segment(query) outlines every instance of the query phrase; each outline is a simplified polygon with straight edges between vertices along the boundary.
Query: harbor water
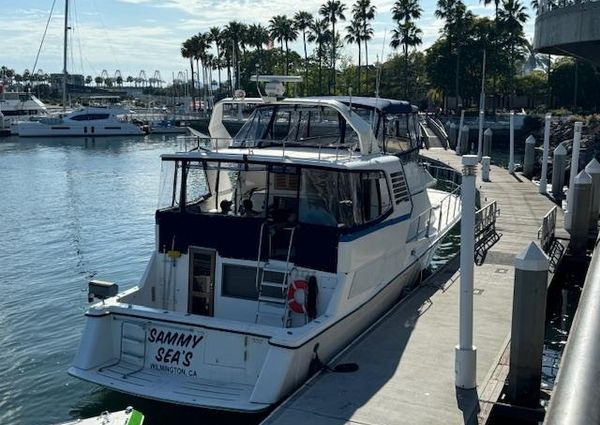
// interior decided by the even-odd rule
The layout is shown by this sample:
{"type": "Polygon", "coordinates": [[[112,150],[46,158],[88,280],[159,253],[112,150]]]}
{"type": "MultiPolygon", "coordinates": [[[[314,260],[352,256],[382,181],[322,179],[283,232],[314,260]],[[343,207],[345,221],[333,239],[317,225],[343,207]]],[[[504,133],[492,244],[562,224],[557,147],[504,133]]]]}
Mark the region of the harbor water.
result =
{"type": "Polygon", "coordinates": [[[146,414],[148,424],[189,423],[218,424],[257,423],[261,417],[218,413],[196,409],[183,408],[139,399],[103,389],[68,376],[66,372],[74,357],[85,321],[84,313],[87,307],[87,283],[92,278],[115,281],[122,290],[136,285],[152,252],[154,237],[154,213],[157,204],[160,169],[160,154],[184,149],[183,138],[174,136],[147,136],[111,138],[28,139],[8,138],[0,139],[0,208],[2,244],[0,259],[0,424],[51,424],[75,418],[97,415],[104,410],[120,410],[131,404],[146,414]]]}

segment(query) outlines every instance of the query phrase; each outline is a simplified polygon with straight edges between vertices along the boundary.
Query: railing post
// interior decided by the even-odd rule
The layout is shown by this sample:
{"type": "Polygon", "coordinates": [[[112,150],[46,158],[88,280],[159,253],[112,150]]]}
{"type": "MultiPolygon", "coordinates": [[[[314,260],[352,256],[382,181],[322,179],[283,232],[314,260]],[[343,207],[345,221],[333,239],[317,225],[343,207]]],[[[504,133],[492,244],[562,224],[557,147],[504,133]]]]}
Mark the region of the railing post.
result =
{"type": "Polygon", "coordinates": [[[548,167],[549,145],[550,132],[551,118],[551,114],[546,114],[545,119],[544,139],[543,144],[543,150],[542,167],[540,181],[539,191],[542,195],[547,193],[547,179],[548,167]]]}
{"type": "Polygon", "coordinates": [[[567,195],[567,209],[565,215],[565,229],[568,230],[571,228],[572,220],[572,214],[573,210],[572,206],[573,200],[574,184],[575,178],[579,172],[579,155],[581,140],[582,122],[575,122],[574,127],[574,134],[571,158],[570,177],[567,195]]]}
{"type": "Polygon", "coordinates": [[[552,194],[555,200],[560,200],[563,198],[563,190],[565,174],[566,160],[567,151],[563,144],[559,144],[555,149],[553,153],[552,187],[552,194]]]}
{"type": "Polygon", "coordinates": [[[465,155],[462,159],[463,169],[461,191],[462,208],[461,213],[460,285],[459,302],[460,313],[459,343],[455,348],[455,386],[464,389],[471,389],[476,388],[476,348],[473,344],[473,296],[474,254],[475,201],[475,182],[477,159],[477,155],[465,155]]]}
{"type": "Polygon", "coordinates": [[[514,165],[515,167],[514,158],[514,111],[510,110],[510,127],[509,125],[510,132],[510,136],[509,157],[509,161],[508,170],[510,174],[514,174],[514,165]]]}

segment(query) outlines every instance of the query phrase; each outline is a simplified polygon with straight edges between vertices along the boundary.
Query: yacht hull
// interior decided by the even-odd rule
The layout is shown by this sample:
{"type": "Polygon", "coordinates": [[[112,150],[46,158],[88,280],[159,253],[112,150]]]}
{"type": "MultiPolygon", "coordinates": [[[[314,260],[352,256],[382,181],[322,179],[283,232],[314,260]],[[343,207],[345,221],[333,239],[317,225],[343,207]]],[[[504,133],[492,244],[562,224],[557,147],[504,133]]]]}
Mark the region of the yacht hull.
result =
{"type": "MultiPolygon", "coordinates": [[[[423,250],[419,257],[385,285],[381,285],[369,299],[355,309],[335,318],[320,318],[306,326],[313,326],[310,332],[296,339],[291,335],[296,329],[283,330],[286,336],[261,334],[258,328],[246,333],[199,326],[190,321],[182,323],[183,315],[173,322],[161,320],[155,315],[131,314],[124,308],[90,314],[74,366],[68,370],[71,375],[117,391],[160,401],[213,409],[246,412],[259,412],[278,402],[309,378],[309,370],[316,353],[322,363],[326,363],[397,302],[402,290],[408,285],[414,284],[423,268],[427,265],[439,239],[423,250]],[[180,364],[171,367],[156,366],[157,350],[145,343],[138,351],[138,357],[125,355],[122,347],[132,339],[148,341],[152,339],[152,329],[170,330],[174,332],[189,332],[202,336],[206,344],[194,352],[194,360],[202,360],[188,367],[180,364]],[[138,337],[126,334],[119,322],[124,320],[136,322],[140,329],[138,337]],[[236,350],[240,355],[235,359],[236,350]]],[[[160,359],[164,360],[165,349],[160,359]]]]}

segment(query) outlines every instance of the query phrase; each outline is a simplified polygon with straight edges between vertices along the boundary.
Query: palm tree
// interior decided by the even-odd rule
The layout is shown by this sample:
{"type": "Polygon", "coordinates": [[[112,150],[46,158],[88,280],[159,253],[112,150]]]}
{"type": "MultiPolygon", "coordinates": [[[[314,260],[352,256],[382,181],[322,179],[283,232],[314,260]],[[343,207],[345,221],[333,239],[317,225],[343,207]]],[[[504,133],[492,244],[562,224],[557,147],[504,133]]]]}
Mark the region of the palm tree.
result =
{"type": "Polygon", "coordinates": [[[322,64],[324,53],[324,45],[330,41],[331,35],[328,29],[328,22],[324,19],[320,20],[316,19],[310,24],[309,32],[307,37],[308,41],[313,42],[317,44],[318,72],[318,94],[322,94],[322,64]]]}
{"type": "Polygon", "coordinates": [[[443,19],[446,21],[444,25],[443,31],[447,38],[450,55],[453,51],[456,57],[455,72],[455,94],[457,101],[457,106],[460,106],[459,81],[460,57],[461,37],[464,33],[467,27],[472,24],[473,16],[472,12],[468,11],[464,3],[460,0],[437,0],[437,8],[434,14],[438,19],[443,19]]]}
{"type": "Polygon", "coordinates": [[[414,47],[422,43],[421,33],[423,32],[415,25],[414,20],[420,18],[423,11],[419,4],[418,0],[397,0],[392,8],[392,17],[396,22],[398,28],[392,29],[392,38],[390,44],[392,48],[396,49],[401,45],[403,46],[404,62],[404,75],[405,79],[404,90],[404,96],[408,99],[408,56],[409,48],[414,47]]]}
{"type": "Polygon", "coordinates": [[[361,22],[363,27],[361,36],[365,49],[365,61],[366,67],[365,69],[367,85],[368,87],[369,58],[368,51],[368,42],[373,38],[373,29],[370,23],[375,17],[376,9],[375,5],[371,5],[371,0],[357,0],[352,9],[353,17],[361,22]]]}
{"type": "Polygon", "coordinates": [[[308,77],[308,63],[306,31],[310,26],[313,21],[313,15],[307,12],[303,11],[298,11],[294,16],[295,26],[296,30],[302,32],[303,43],[304,51],[304,68],[305,72],[304,85],[304,93],[306,96],[306,92],[308,77]]]}
{"type": "Polygon", "coordinates": [[[223,30],[224,36],[230,45],[232,56],[234,69],[236,77],[235,80],[237,88],[240,88],[240,64],[241,58],[240,51],[240,47],[245,47],[245,37],[247,29],[246,25],[237,21],[230,21],[223,30]]]}
{"type": "Polygon", "coordinates": [[[336,53],[337,35],[335,29],[335,25],[338,21],[345,21],[344,11],[346,10],[346,6],[339,1],[341,0],[329,0],[319,8],[319,13],[326,22],[331,24],[332,28],[331,35],[332,52],[331,56],[333,80],[333,91],[335,94],[336,78],[336,70],[335,66],[336,60],[336,53]]]}
{"type": "Polygon", "coordinates": [[[361,63],[362,31],[363,27],[362,22],[354,18],[353,18],[350,24],[346,28],[347,33],[344,38],[347,43],[352,44],[358,44],[358,55],[357,78],[357,94],[359,94],[361,90],[361,79],[360,77],[361,63]]]}
{"type": "Polygon", "coordinates": [[[288,74],[289,70],[289,41],[293,41],[297,39],[297,31],[295,27],[294,22],[285,15],[276,15],[269,22],[270,35],[274,39],[280,42],[282,54],[283,52],[283,46],[285,42],[285,73],[288,74]]]}
{"type": "Polygon", "coordinates": [[[406,21],[398,24],[398,27],[392,30],[392,38],[390,44],[391,48],[397,49],[402,44],[404,59],[404,76],[405,80],[404,89],[404,97],[408,100],[410,100],[408,94],[408,56],[409,48],[415,47],[423,42],[421,37],[422,31],[416,27],[415,23],[411,21],[406,21]]]}
{"type": "Polygon", "coordinates": [[[190,38],[183,42],[181,50],[181,54],[184,58],[188,58],[190,60],[191,74],[191,88],[192,106],[193,110],[196,110],[196,107],[194,93],[194,69],[193,65],[194,53],[194,48],[192,39],[190,38]]]}
{"type": "Polygon", "coordinates": [[[220,66],[221,50],[222,41],[221,32],[220,28],[218,26],[214,26],[209,29],[209,42],[214,43],[217,55],[216,56],[216,60],[213,62],[216,64],[218,73],[218,85],[219,91],[221,88],[221,70],[220,66]]]}
{"type": "Polygon", "coordinates": [[[502,0],[502,8],[499,12],[498,17],[498,21],[499,27],[507,37],[507,43],[510,49],[510,73],[509,77],[511,94],[510,92],[511,105],[512,107],[512,98],[514,94],[514,75],[516,71],[515,66],[516,59],[523,57],[523,52],[517,49],[525,46],[527,42],[524,36],[523,29],[523,25],[529,17],[526,11],[526,7],[521,4],[519,0],[502,0]]]}

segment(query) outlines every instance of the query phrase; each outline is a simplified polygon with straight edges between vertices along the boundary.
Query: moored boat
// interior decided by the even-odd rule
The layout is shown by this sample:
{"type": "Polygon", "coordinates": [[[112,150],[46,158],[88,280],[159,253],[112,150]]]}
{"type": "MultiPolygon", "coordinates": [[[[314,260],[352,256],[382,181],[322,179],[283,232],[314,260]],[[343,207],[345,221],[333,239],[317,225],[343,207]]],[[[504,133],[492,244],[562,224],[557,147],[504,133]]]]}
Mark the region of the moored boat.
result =
{"type": "Polygon", "coordinates": [[[103,298],[86,312],[87,322],[70,375],[122,392],[178,404],[248,412],[265,410],[304,382],[317,365],[330,359],[396,302],[403,289],[413,284],[430,260],[437,244],[460,218],[460,202],[456,191],[448,193],[434,188],[436,181],[418,161],[420,143],[416,108],[405,102],[386,99],[334,97],[327,98],[273,99],[258,106],[236,136],[226,142],[222,138],[210,139],[210,147],[162,156],[161,202],[156,214],[156,249],[138,286],[119,293],[114,283],[90,282],[91,297],[103,298]]]}
{"type": "Polygon", "coordinates": [[[131,135],[140,135],[144,134],[141,128],[131,121],[131,112],[120,107],[86,107],[55,117],[47,117],[32,121],[18,121],[10,125],[12,132],[22,137],[91,136],[89,137],[104,136],[131,135]]]}

